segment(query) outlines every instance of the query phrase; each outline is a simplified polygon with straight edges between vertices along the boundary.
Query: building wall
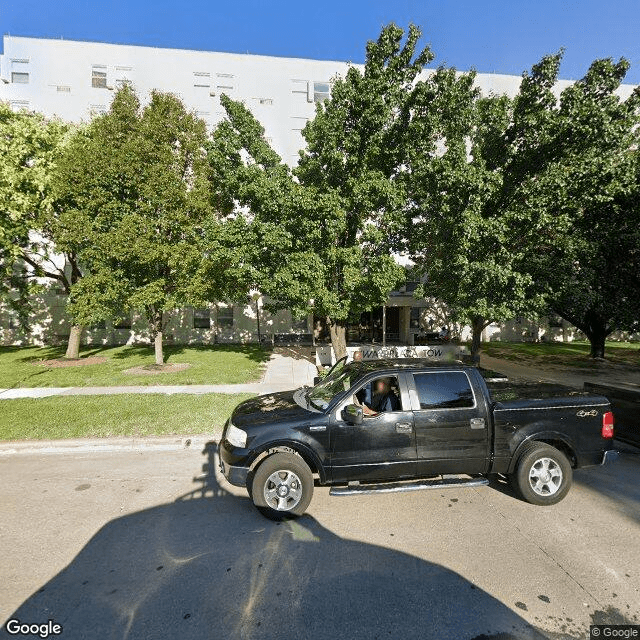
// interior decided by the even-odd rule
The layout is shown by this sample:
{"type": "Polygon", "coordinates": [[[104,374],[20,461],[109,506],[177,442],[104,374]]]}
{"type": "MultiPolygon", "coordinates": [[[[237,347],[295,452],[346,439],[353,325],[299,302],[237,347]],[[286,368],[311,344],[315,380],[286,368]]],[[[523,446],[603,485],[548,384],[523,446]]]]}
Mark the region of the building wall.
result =
{"type": "MultiPolygon", "coordinates": [[[[197,310],[190,307],[170,311],[164,337],[166,344],[193,344],[246,343],[258,341],[258,333],[255,302],[249,304],[235,304],[219,303],[197,310]]],[[[70,326],[65,310],[66,297],[52,288],[32,298],[34,313],[30,316],[29,325],[30,329],[27,333],[20,327],[17,316],[4,305],[0,305],[0,345],[57,345],[66,343],[69,334],[70,326]]],[[[113,345],[147,343],[152,342],[145,313],[134,311],[117,322],[109,321],[84,329],[82,340],[85,345],[113,345]]],[[[286,334],[293,339],[311,334],[312,318],[295,319],[287,309],[272,315],[264,309],[260,297],[260,337],[262,342],[272,343],[274,336],[286,334]]]]}
{"type": "MultiPolygon", "coordinates": [[[[144,103],[153,89],[175,93],[212,127],[225,116],[219,96],[224,93],[245,103],[265,127],[266,135],[286,163],[294,164],[303,143],[301,130],[314,113],[314,101],[323,97],[324,85],[337,75],[344,75],[349,67],[346,62],[187,50],[13,36],[3,36],[3,53],[0,57],[0,100],[8,101],[17,109],[24,108],[73,122],[88,121],[92,115],[108,109],[115,91],[122,82],[131,81],[144,103]],[[95,72],[97,83],[105,86],[92,86],[95,72]]],[[[516,95],[521,80],[519,76],[492,74],[477,74],[476,85],[485,93],[516,95]]],[[[627,85],[620,89],[621,95],[628,96],[634,87],[627,85]]],[[[562,90],[570,81],[559,81],[557,91],[562,90]]]]}

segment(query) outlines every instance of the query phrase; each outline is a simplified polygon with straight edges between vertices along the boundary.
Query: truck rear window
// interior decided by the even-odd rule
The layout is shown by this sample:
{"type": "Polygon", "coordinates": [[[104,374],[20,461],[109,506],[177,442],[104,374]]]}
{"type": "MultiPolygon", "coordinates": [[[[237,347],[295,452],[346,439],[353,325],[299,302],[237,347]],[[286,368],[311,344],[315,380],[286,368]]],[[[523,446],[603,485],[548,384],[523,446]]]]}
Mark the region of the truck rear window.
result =
{"type": "Polygon", "coordinates": [[[465,373],[460,371],[434,372],[414,374],[414,378],[421,409],[466,408],[474,407],[474,397],[469,381],[465,373]]]}

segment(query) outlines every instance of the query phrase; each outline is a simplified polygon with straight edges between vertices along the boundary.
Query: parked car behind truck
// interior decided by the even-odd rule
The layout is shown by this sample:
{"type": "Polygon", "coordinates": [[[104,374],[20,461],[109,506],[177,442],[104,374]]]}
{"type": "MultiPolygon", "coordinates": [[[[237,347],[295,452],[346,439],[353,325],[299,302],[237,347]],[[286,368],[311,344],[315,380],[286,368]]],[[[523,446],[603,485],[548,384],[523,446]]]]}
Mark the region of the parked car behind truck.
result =
{"type": "Polygon", "coordinates": [[[479,368],[457,364],[412,359],[404,360],[356,362],[334,368],[326,378],[313,387],[257,397],[239,404],[225,426],[219,450],[222,472],[232,484],[246,487],[256,507],[271,519],[303,514],[310,503],[315,485],[330,485],[332,495],[339,496],[487,484],[490,474],[505,474],[525,500],[536,505],[553,505],[565,497],[572,483],[572,469],[602,464],[612,459],[613,416],[608,400],[603,396],[558,389],[535,398],[519,397],[519,386],[497,380],[490,389],[479,368]],[[397,409],[366,417],[361,400],[375,391],[378,379],[384,378],[397,398],[397,409]]]}

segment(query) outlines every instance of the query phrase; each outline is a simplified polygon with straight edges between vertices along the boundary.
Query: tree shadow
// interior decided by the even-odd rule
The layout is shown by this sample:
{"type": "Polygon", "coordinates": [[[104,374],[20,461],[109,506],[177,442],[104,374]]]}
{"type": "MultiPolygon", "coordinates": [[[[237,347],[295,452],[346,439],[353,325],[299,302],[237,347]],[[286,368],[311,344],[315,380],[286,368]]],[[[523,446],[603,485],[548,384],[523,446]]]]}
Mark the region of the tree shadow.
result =
{"type": "Polygon", "coordinates": [[[196,345],[187,344],[183,345],[172,345],[165,348],[166,355],[165,360],[172,356],[183,354],[186,350],[207,353],[217,352],[220,353],[235,353],[244,355],[254,362],[265,363],[269,361],[271,355],[271,351],[263,346],[256,344],[238,344],[196,345]]]}
{"type": "MultiPolygon", "coordinates": [[[[35,351],[27,354],[17,359],[19,362],[32,363],[37,363],[43,360],[56,359],[61,358],[65,355],[66,347],[57,346],[35,347],[19,347],[12,346],[8,347],[0,347],[0,356],[6,353],[15,353],[29,349],[35,351]]],[[[82,358],[101,354],[114,348],[111,346],[87,346],[80,349],[80,357],[82,358]]]]}
{"type": "MultiPolygon", "coordinates": [[[[233,353],[242,354],[254,362],[265,363],[270,359],[270,352],[259,345],[249,345],[231,344],[229,345],[165,345],[163,349],[164,362],[168,363],[173,357],[178,356],[187,352],[200,352],[204,354],[219,353],[233,353]]],[[[153,360],[154,350],[153,346],[137,344],[139,345],[130,345],[123,348],[110,354],[111,360],[125,360],[133,356],[138,357],[147,357],[153,360]]]]}
{"type": "MultiPolygon", "coordinates": [[[[247,498],[231,495],[217,480],[216,444],[209,443],[204,451],[206,461],[192,491],[173,502],[114,519],[100,529],[65,569],[27,599],[10,618],[31,622],[53,620],[63,625],[62,638],[138,639],[143,638],[181,640],[239,638],[386,638],[454,640],[514,640],[571,637],[537,630],[501,602],[453,571],[404,553],[366,543],[339,538],[310,516],[277,524],[261,517],[247,498]]],[[[607,612],[598,612],[602,619],[607,619],[607,612]]]]}

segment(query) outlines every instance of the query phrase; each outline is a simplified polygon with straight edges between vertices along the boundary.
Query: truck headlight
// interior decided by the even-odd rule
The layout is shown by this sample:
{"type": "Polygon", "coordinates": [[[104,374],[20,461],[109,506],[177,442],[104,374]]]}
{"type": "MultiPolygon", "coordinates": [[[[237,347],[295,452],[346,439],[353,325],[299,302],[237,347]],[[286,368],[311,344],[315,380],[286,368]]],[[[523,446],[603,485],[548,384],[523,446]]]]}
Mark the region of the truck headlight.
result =
{"type": "Polygon", "coordinates": [[[246,432],[236,427],[230,423],[225,436],[227,441],[235,447],[244,448],[246,445],[247,440],[247,436],[246,432]]]}

